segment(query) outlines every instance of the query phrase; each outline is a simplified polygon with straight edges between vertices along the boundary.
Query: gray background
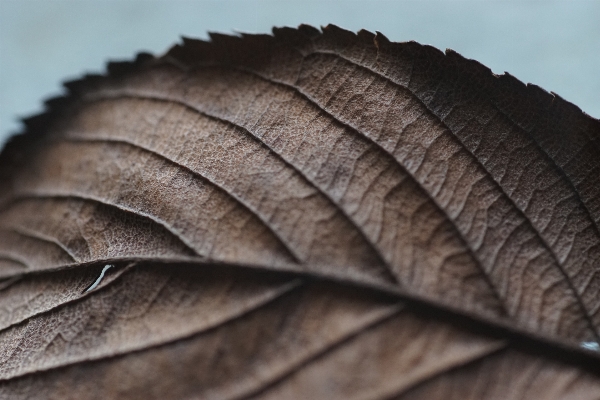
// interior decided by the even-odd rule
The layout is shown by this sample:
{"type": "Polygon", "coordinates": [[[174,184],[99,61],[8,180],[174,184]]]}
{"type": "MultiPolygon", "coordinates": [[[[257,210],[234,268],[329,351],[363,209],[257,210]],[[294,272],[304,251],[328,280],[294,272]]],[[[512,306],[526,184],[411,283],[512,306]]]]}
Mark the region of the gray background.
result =
{"type": "Polygon", "coordinates": [[[380,31],[394,41],[416,40],[442,49],[451,48],[470,58],[477,59],[497,73],[508,71],[523,81],[535,83],[558,94],[579,106],[590,115],[600,118],[600,1],[377,1],[373,0],[351,1],[229,1],[69,0],[0,0],[0,147],[9,134],[20,130],[19,117],[40,112],[42,99],[61,93],[60,81],[77,77],[86,72],[102,72],[108,59],[130,59],[139,49],[163,54],[182,35],[206,38],[206,31],[231,32],[269,32],[272,26],[295,26],[305,22],[319,27],[330,22],[355,31],[363,28],[380,31]]]}

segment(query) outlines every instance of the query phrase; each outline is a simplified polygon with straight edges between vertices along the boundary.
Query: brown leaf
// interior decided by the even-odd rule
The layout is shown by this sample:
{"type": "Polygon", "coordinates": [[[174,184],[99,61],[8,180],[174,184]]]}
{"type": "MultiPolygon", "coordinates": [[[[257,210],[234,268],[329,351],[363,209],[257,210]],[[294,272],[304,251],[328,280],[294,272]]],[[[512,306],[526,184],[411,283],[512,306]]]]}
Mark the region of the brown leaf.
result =
{"type": "Polygon", "coordinates": [[[110,63],[107,76],[90,76],[66,84],[70,95],[48,101],[48,113],[26,120],[27,132],[11,140],[0,156],[0,328],[0,398],[157,398],[521,399],[594,399],[600,392],[600,199],[598,144],[600,123],[559,97],[505,75],[498,76],[476,62],[412,42],[391,44],[382,34],[352,33],[330,25],[321,31],[303,27],[274,29],[274,35],[211,36],[210,42],[185,39],[159,59],[142,53],[134,62],[110,63]]]}

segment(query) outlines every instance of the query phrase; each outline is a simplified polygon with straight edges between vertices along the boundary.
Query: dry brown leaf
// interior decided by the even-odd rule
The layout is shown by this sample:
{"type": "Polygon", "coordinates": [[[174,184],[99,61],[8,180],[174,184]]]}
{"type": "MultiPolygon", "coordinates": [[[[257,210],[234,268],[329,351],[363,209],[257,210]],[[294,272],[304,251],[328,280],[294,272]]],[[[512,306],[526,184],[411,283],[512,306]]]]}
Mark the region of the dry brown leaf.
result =
{"type": "Polygon", "coordinates": [[[348,32],[331,25],[321,31],[305,26],[274,29],[274,35],[212,36],[209,42],[186,39],[159,59],[142,53],[134,62],[110,63],[107,76],[90,76],[66,84],[70,95],[48,101],[49,112],[26,121],[27,132],[12,139],[0,156],[0,340],[0,398],[105,399],[109,398],[310,399],[600,399],[600,241],[599,122],[559,97],[505,75],[498,76],[477,62],[414,43],[390,43],[382,34],[348,32]]]}

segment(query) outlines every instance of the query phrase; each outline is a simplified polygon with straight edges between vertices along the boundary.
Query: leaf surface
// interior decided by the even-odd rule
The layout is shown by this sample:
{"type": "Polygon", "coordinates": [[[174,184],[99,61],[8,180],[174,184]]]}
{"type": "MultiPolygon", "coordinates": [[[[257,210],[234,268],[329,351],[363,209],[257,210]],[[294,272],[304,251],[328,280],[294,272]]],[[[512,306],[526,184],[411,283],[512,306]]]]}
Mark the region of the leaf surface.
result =
{"type": "Polygon", "coordinates": [[[0,156],[0,372],[0,394],[13,398],[182,398],[247,399],[251,398],[460,399],[597,398],[600,391],[600,208],[597,177],[600,123],[559,97],[505,75],[497,76],[477,62],[412,42],[391,44],[383,35],[363,31],[355,34],[330,25],[321,31],[305,26],[275,29],[272,35],[212,35],[209,42],[187,39],[160,58],[142,54],[133,62],[111,63],[106,76],[90,76],[66,84],[70,95],[48,101],[48,113],[26,120],[27,132],[12,139],[0,156]]]}

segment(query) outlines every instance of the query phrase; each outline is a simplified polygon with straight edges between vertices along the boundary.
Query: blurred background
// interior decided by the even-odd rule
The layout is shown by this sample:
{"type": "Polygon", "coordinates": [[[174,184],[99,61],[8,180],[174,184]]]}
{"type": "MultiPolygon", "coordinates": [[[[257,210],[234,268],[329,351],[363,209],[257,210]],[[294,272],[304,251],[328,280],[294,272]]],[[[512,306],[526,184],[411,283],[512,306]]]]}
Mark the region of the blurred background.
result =
{"type": "Polygon", "coordinates": [[[62,93],[60,82],[78,77],[87,72],[103,72],[106,60],[131,59],[140,49],[161,55],[182,36],[206,38],[208,30],[224,33],[242,32],[261,33],[269,32],[272,26],[296,26],[304,22],[318,27],[330,23],[355,31],[362,28],[381,32],[394,41],[414,40],[443,49],[452,48],[466,57],[476,59],[489,67],[496,73],[507,71],[523,81],[534,83],[571,101],[596,118],[600,117],[600,1],[569,0],[559,1],[423,0],[419,1],[339,0],[335,1],[261,0],[163,0],[0,0],[0,148],[9,135],[21,130],[19,118],[40,112],[43,99],[62,93]]]}

